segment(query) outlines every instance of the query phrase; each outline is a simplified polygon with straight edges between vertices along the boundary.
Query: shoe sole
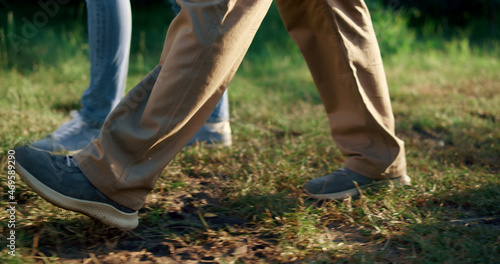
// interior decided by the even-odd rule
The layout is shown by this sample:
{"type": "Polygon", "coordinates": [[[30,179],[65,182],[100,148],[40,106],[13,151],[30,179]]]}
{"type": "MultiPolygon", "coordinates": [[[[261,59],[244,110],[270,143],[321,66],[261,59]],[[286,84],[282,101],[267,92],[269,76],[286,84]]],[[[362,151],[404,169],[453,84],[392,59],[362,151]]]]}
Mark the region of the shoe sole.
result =
{"type": "Polygon", "coordinates": [[[78,199],[64,195],[52,189],[44,184],[31,174],[18,163],[16,164],[16,170],[23,180],[25,182],[38,194],[47,201],[59,207],[84,214],[90,217],[94,218],[111,227],[114,227],[125,231],[135,229],[138,225],[138,212],[132,213],[125,213],[108,204],[97,202],[78,199]]]}
{"type": "MultiPolygon", "coordinates": [[[[359,195],[359,188],[353,188],[348,190],[340,192],[335,193],[321,194],[313,194],[304,189],[305,193],[309,196],[316,199],[323,200],[343,200],[349,197],[355,197],[359,195]]],[[[371,186],[381,184],[393,184],[396,186],[406,186],[411,184],[411,179],[408,175],[404,175],[394,179],[392,179],[377,181],[371,184],[367,184],[359,187],[362,189],[365,189],[371,186]]]]}

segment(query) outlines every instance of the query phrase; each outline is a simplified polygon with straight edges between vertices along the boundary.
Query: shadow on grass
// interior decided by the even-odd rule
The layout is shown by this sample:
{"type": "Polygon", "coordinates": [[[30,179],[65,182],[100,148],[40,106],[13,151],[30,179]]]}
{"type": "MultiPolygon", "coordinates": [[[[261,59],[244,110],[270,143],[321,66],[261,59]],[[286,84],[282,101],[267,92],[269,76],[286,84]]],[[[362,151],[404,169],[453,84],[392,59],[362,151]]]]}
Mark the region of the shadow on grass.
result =
{"type": "Polygon", "coordinates": [[[500,198],[500,184],[496,183],[476,187],[471,185],[467,190],[454,191],[451,185],[449,191],[435,196],[427,200],[419,200],[416,205],[420,211],[433,212],[425,214],[437,216],[435,220],[425,221],[408,226],[403,234],[396,239],[413,251],[418,258],[418,262],[433,263],[495,263],[500,256],[498,245],[500,236],[500,208],[497,203],[500,198]]]}
{"type": "MultiPolygon", "coordinates": [[[[255,228],[253,216],[264,214],[266,210],[264,205],[283,199],[283,195],[255,196],[249,195],[237,200],[222,201],[208,192],[196,192],[188,193],[183,191],[158,199],[158,195],[140,211],[140,223],[137,229],[126,232],[104,226],[101,222],[83,216],[65,220],[56,219],[38,222],[20,228],[16,231],[23,234],[24,249],[29,251],[34,260],[45,260],[53,258],[63,261],[90,259],[106,262],[111,261],[151,261],[156,262],[181,261],[202,261],[206,263],[219,263],[214,259],[222,259],[228,261],[255,261],[273,258],[276,239],[272,236],[255,228]],[[243,207],[253,208],[250,210],[242,211],[243,207]],[[165,205],[167,198],[170,203],[165,205]]],[[[288,206],[293,205],[294,199],[287,202],[288,206]]],[[[293,210],[292,206],[283,209],[293,210]]]]}
{"type": "MultiPolygon", "coordinates": [[[[488,222],[487,219],[496,217],[500,218],[500,206],[498,206],[498,202],[500,199],[500,183],[498,182],[483,181],[483,182],[478,181],[474,186],[449,183],[449,190],[445,193],[440,194],[426,202],[442,207],[447,212],[456,212],[455,220],[458,219],[464,219],[465,223],[467,218],[473,218],[484,219],[484,223],[488,222]]],[[[451,222],[454,219],[450,219],[451,222]]]]}
{"type": "MultiPolygon", "coordinates": [[[[354,199],[352,204],[354,210],[347,215],[352,218],[351,225],[339,225],[338,221],[328,225],[333,241],[350,245],[348,249],[336,249],[329,252],[330,256],[334,256],[335,263],[497,263],[500,256],[499,246],[500,230],[500,209],[497,202],[500,198],[500,183],[490,184],[485,184],[479,187],[470,186],[470,188],[458,191],[452,186],[432,195],[424,193],[407,202],[406,209],[399,208],[404,216],[405,222],[394,221],[390,216],[384,216],[384,209],[379,205],[375,205],[377,198],[364,200],[354,199]]],[[[409,192],[418,187],[409,187],[409,192]]],[[[342,206],[336,211],[343,212],[342,206]]],[[[336,212],[331,212],[334,219],[336,212]]]]}
{"type": "Polygon", "coordinates": [[[465,133],[456,129],[452,130],[444,128],[436,129],[424,128],[416,124],[411,131],[402,131],[398,133],[405,142],[410,146],[415,146],[422,152],[428,153],[429,159],[439,161],[444,164],[452,164],[457,167],[464,166],[470,168],[480,167],[489,169],[494,173],[500,172],[500,150],[491,146],[496,146],[500,144],[497,138],[491,137],[473,137],[468,135],[489,135],[495,132],[492,127],[482,128],[472,127],[474,128],[466,128],[471,132],[465,133]]]}

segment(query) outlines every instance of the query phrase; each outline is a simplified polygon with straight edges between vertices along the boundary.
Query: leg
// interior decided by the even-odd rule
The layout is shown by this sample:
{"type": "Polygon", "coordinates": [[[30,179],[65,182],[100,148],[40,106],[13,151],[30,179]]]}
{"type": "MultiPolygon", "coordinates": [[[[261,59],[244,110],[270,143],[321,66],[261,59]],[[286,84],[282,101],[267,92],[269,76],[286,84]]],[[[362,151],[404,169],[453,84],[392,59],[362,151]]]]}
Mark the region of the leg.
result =
{"type": "Polygon", "coordinates": [[[88,20],[88,34],[91,66],[90,71],[90,84],[81,99],[82,107],[79,112],[72,111],[72,120],[64,124],[51,135],[45,139],[30,144],[36,148],[51,151],[77,151],[83,148],[92,140],[98,137],[102,124],[107,116],[120,100],[123,94],[128,67],[129,54],[131,35],[131,17],[130,2],[126,0],[111,0],[107,1],[87,0],[88,20]]]}
{"type": "Polygon", "coordinates": [[[90,73],[90,84],[88,88],[84,93],[82,97],[82,108],[80,112],[86,122],[100,127],[110,112],[118,103],[123,95],[128,68],[129,55],[131,35],[131,9],[129,0],[113,0],[109,1],[87,0],[88,15],[90,60],[91,64],[90,73]]]}
{"type": "Polygon", "coordinates": [[[346,168],[363,175],[377,179],[397,177],[405,174],[405,159],[403,142],[394,135],[394,121],[382,61],[368,11],[362,0],[308,1],[279,0],[277,3],[284,22],[290,34],[296,42],[305,57],[323,101],[328,117],[333,138],[347,159],[346,168]]]}
{"type": "Polygon", "coordinates": [[[194,135],[208,118],[218,102],[239,65],[270,5],[271,0],[249,1],[235,1],[220,0],[200,3],[189,1],[180,1],[182,10],[169,27],[160,63],[162,67],[154,84],[136,93],[132,92],[115,108],[104,125],[101,137],[74,157],[79,167],[92,183],[112,200],[136,210],[141,208],[147,195],[153,188],[160,173],[174,156],[194,135]]]}
{"type": "Polygon", "coordinates": [[[183,9],[170,26],[159,65],[118,104],[106,119],[99,137],[73,158],[53,155],[26,147],[16,148],[17,171],[23,180],[41,196],[57,206],[92,216],[111,226],[130,230],[137,226],[137,212],[143,205],[147,194],[153,189],[159,175],[173,157],[194,135],[209,117],[237,69],[270,5],[272,0],[244,1],[215,0],[208,2],[181,1],[183,9]]]}
{"type": "MultiPolygon", "coordinates": [[[[361,175],[367,182],[406,176],[406,162],[403,142],[395,136],[393,117],[386,80],[378,45],[367,8],[362,0],[305,1],[295,0],[277,0],[277,4],[282,18],[289,33],[298,45],[306,60],[323,101],[329,120],[332,137],[346,158],[345,168],[336,174],[361,175]]],[[[332,177],[322,178],[319,185],[326,184],[327,180],[332,181],[332,177]]],[[[353,185],[353,192],[358,191],[353,185]]],[[[305,189],[310,189],[311,183],[305,189]]]]}

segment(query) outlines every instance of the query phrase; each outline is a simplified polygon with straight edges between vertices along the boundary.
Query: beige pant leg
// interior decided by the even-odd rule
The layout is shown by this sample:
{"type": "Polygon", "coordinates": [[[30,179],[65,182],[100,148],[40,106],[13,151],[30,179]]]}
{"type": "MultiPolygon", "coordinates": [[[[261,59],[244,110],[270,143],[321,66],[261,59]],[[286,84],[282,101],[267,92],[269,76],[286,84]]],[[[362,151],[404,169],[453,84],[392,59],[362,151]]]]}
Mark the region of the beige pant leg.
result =
{"type": "Polygon", "coordinates": [[[153,188],[161,172],[175,155],[198,131],[212,112],[238,67],[271,3],[271,0],[227,0],[195,1],[179,0],[182,10],[172,22],[168,32],[159,66],[125,97],[110,115],[106,121],[100,136],[74,158],[79,167],[91,182],[109,198],[136,211],[142,207],[147,195],[153,188]]]}
{"type": "Polygon", "coordinates": [[[307,62],[326,109],[333,139],[346,157],[345,167],[365,176],[378,179],[399,177],[406,173],[406,165],[404,143],[394,135],[394,120],[383,66],[378,46],[367,7],[362,0],[276,0],[279,10],[288,31],[299,47],[307,62]]]}

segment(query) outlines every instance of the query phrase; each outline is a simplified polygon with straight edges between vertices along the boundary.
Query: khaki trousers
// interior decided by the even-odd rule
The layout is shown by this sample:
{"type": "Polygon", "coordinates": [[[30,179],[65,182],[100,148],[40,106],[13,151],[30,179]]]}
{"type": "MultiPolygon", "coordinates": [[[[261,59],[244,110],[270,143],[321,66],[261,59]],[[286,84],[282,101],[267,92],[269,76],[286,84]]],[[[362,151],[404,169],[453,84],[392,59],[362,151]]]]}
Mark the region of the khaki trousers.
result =
{"type": "MultiPolygon", "coordinates": [[[[178,0],[183,9],[172,22],[168,31],[159,65],[134,88],[126,96],[108,117],[99,138],[74,157],[78,166],[95,186],[112,200],[137,211],[142,207],[148,193],[153,189],[160,174],[170,161],[196,133],[208,118],[235,73],[271,3],[271,0],[178,0]]],[[[346,157],[345,167],[360,174],[377,179],[400,177],[406,173],[404,144],[394,134],[394,121],[381,57],[369,14],[365,4],[362,0],[281,0],[276,2],[287,30],[299,47],[309,67],[325,107],[334,141],[346,157]]]]}

